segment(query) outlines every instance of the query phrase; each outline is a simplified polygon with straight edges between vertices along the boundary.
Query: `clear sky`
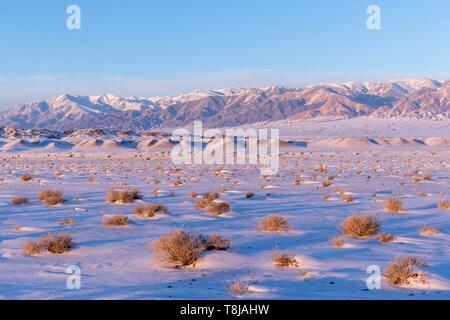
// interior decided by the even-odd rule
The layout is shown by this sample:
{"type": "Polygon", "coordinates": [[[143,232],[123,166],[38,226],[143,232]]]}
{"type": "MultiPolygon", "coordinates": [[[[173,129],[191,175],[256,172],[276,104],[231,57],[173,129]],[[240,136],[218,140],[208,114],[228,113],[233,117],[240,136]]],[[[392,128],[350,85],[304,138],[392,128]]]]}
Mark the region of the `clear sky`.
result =
{"type": "Polygon", "coordinates": [[[320,82],[335,82],[353,80],[373,80],[417,76],[441,79],[450,78],[450,0],[180,0],[57,0],[1,0],[0,5],[0,108],[64,93],[93,95],[111,93],[123,96],[134,95],[143,96],[179,94],[197,89],[215,89],[223,87],[256,87],[272,85],[300,86],[320,82]],[[366,28],[367,6],[375,4],[381,8],[382,30],[372,32],[366,28]],[[81,30],[66,29],[67,7],[76,3],[81,9],[81,30]]]}

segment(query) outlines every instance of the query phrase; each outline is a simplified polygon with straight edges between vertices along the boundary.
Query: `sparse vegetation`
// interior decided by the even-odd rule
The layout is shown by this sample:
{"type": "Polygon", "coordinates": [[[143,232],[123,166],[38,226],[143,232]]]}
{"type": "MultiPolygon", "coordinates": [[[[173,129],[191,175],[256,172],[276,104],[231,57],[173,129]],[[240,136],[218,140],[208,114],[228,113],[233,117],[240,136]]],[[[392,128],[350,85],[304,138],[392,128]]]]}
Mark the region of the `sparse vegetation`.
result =
{"type": "Polygon", "coordinates": [[[345,246],[345,242],[343,238],[341,237],[336,237],[332,239],[331,242],[335,247],[339,248],[343,248],[345,246]]]}
{"type": "Polygon", "coordinates": [[[22,175],[20,179],[25,182],[31,181],[32,179],[33,178],[29,175],[22,175]]]}
{"type": "Polygon", "coordinates": [[[237,297],[245,295],[245,294],[250,292],[249,285],[249,283],[244,281],[236,281],[227,287],[228,292],[232,295],[237,297]]]}
{"type": "Polygon", "coordinates": [[[218,216],[230,211],[230,205],[226,202],[222,201],[220,202],[211,202],[205,209],[207,212],[209,214],[218,216]]]}
{"type": "Polygon", "coordinates": [[[168,208],[163,205],[157,204],[149,204],[149,205],[142,207],[138,207],[134,209],[134,213],[135,215],[140,217],[149,218],[153,217],[158,214],[162,214],[167,213],[167,209],[168,208]]]}
{"type": "Polygon", "coordinates": [[[346,235],[355,238],[368,238],[375,235],[379,232],[380,228],[380,224],[378,222],[374,217],[370,216],[351,216],[346,218],[341,225],[341,231],[346,235]]]}
{"type": "Polygon", "coordinates": [[[76,221],[72,219],[66,218],[61,220],[57,223],[62,226],[71,225],[75,225],[76,223],[76,221]]]}
{"type": "Polygon", "coordinates": [[[133,202],[135,200],[142,199],[142,195],[138,189],[124,190],[119,190],[111,189],[107,196],[107,200],[111,203],[121,203],[125,204],[133,202]]]}
{"type": "Polygon", "coordinates": [[[422,176],[422,179],[425,180],[429,181],[433,179],[432,178],[431,174],[427,172],[428,173],[424,173],[422,176]]]}
{"type": "Polygon", "coordinates": [[[354,201],[354,200],[351,196],[347,195],[346,195],[342,197],[342,201],[346,203],[350,203],[354,201]]]}
{"type": "Polygon", "coordinates": [[[286,232],[290,230],[290,226],[286,218],[281,216],[274,215],[270,215],[260,221],[260,229],[266,232],[286,232]]]}
{"type": "Polygon", "coordinates": [[[252,192],[246,192],[245,195],[246,198],[251,198],[255,196],[256,195],[252,192]]]}
{"type": "Polygon", "coordinates": [[[208,250],[227,250],[230,246],[230,241],[218,235],[210,236],[206,236],[180,230],[175,230],[165,235],[154,241],[153,246],[156,251],[164,261],[166,261],[172,264],[177,268],[179,268],[191,265],[195,265],[199,258],[201,253],[208,250]]]}
{"type": "Polygon", "coordinates": [[[449,210],[450,208],[450,201],[442,201],[438,203],[438,208],[444,210],[449,210]]]}
{"type": "Polygon", "coordinates": [[[69,251],[73,246],[73,241],[70,235],[65,233],[59,234],[50,234],[46,237],[42,237],[35,241],[29,241],[24,244],[23,251],[24,255],[36,255],[44,251],[47,251],[54,254],[61,254],[69,251]]]}
{"type": "Polygon", "coordinates": [[[388,265],[384,272],[384,275],[388,283],[392,285],[404,285],[409,284],[412,279],[417,279],[423,282],[427,281],[426,280],[426,274],[422,271],[416,267],[428,267],[427,263],[423,261],[418,257],[404,256],[398,256],[388,265]]]}
{"type": "Polygon", "coordinates": [[[26,197],[19,196],[17,197],[12,198],[11,203],[13,205],[20,205],[27,204],[28,202],[28,198],[26,197]]]}
{"type": "Polygon", "coordinates": [[[300,266],[295,256],[288,252],[282,252],[278,250],[274,251],[276,252],[271,253],[270,257],[275,266],[280,267],[288,268],[289,267],[296,267],[300,266]]]}
{"type": "Polygon", "coordinates": [[[385,233],[379,235],[378,240],[382,243],[389,243],[394,241],[395,240],[395,236],[391,234],[385,233]]]}
{"type": "Polygon", "coordinates": [[[122,214],[116,214],[116,215],[105,217],[103,222],[105,226],[110,227],[120,227],[127,226],[129,222],[129,220],[127,216],[122,214]]]}
{"type": "Polygon", "coordinates": [[[41,191],[38,195],[38,197],[41,201],[49,206],[53,206],[59,204],[64,204],[65,200],[61,191],[53,190],[43,190],[45,191],[41,191]]]}
{"type": "Polygon", "coordinates": [[[426,237],[431,237],[435,236],[439,234],[439,230],[431,226],[428,226],[421,228],[419,232],[420,235],[426,237]]]}
{"type": "Polygon", "coordinates": [[[404,210],[402,202],[400,200],[392,198],[391,198],[384,200],[384,207],[385,211],[393,213],[400,213],[404,210]]]}

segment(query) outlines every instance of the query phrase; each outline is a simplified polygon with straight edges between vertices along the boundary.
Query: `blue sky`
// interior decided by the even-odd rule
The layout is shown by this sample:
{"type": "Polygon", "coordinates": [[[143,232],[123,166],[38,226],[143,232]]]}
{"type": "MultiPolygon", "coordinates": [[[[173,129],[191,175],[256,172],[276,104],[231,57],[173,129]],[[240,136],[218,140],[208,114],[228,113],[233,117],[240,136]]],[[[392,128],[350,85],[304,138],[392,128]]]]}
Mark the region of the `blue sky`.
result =
{"type": "Polygon", "coordinates": [[[144,96],[177,94],[197,89],[212,89],[242,86],[252,87],[274,85],[299,86],[312,83],[354,80],[372,80],[419,76],[442,79],[450,77],[450,2],[446,0],[254,0],[124,0],[38,0],[4,0],[0,5],[0,108],[27,101],[64,93],[93,95],[110,92],[121,96],[136,95],[144,96]],[[382,30],[372,32],[366,28],[366,8],[372,4],[378,5],[382,11],[382,30]],[[71,31],[66,28],[66,9],[71,3],[81,7],[81,30],[71,31]]]}

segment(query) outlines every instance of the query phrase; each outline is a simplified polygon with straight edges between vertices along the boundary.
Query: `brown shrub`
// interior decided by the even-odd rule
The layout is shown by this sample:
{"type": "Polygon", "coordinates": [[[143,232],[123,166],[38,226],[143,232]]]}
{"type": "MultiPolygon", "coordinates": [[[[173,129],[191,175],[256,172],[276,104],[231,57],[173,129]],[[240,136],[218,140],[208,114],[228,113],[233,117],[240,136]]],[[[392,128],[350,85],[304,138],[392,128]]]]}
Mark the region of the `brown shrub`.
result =
{"type": "Polygon", "coordinates": [[[227,290],[231,295],[236,296],[241,296],[245,294],[250,292],[249,285],[249,283],[244,281],[236,281],[227,287],[227,290]]]}
{"type": "Polygon", "coordinates": [[[428,181],[432,180],[432,177],[430,173],[424,173],[422,177],[423,180],[428,180],[428,181]]]}
{"type": "Polygon", "coordinates": [[[275,266],[280,267],[286,267],[284,268],[291,267],[298,267],[299,265],[298,261],[296,260],[295,256],[287,252],[282,252],[277,250],[270,255],[270,256],[275,266]]]}
{"type": "Polygon", "coordinates": [[[43,190],[45,191],[41,191],[38,195],[38,198],[43,202],[49,206],[52,206],[65,203],[65,200],[61,191],[53,190],[43,190]]]}
{"type": "Polygon", "coordinates": [[[211,202],[219,198],[219,194],[216,192],[209,192],[205,193],[203,197],[204,197],[204,199],[210,202],[211,202]]]}
{"type": "Polygon", "coordinates": [[[190,197],[195,198],[198,196],[198,193],[194,191],[190,192],[189,196],[190,194],[190,197]]]}
{"type": "Polygon", "coordinates": [[[66,218],[61,220],[57,223],[62,226],[67,225],[75,225],[76,223],[76,221],[72,219],[66,218]]]}
{"type": "Polygon", "coordinates": [[[153,247],[163,260],[175,265],[176,268],[179,268],[190,265],[195,265],[199,258],[201,253],[208,250],[227,250],[230,246],[230,241],[221,237],[220,235],[206,236],[180,230],[175,230],[161,237],[153,242],[153,247]]]}
{"type": "Polygon", "coordinates": [[[350,196],[348,195],[346,195],[342,197],[342,201],[346,203],[350,203],[353,202],[354,199],[350,196]]]}
{"type": "Polygon", "coordinates": [[[323,195],[321,199],[325,201],[329,200],[330,198],[330,196],[328,195],[323,195]]]}
{"type": "Polygon", "coordinates": [[[35,255],[40,253],[44,251],[47,251],[54,254],[59,254],[70,251],[73,246],[73,241],[70,235],[65,233],[59,234],[50,234],[46,237],[42,237],[35,241],[29,241],[24,244],[23,251],[25,255],[35,255]]]}
{"type": "Polygon", "coordinates": [[[270,215],[260,221],[260,226],[261,230],[268,232],[285,232],[290,230],[290,227],[285,217],[274,215],[270,215]]]}
{"type": "Polygon", "coordinates": [[[326,188],[331,186],[331,183],[327,181],[325,181],[322,183],[322,187],[326,188]]]}
{"type": "Polygon", "coordinates": [[[112,216],[104,218],[104,225],[108,227],[118,227],[127,226],[129,222],[129,221],[128,217],[122,214],[117,214],[112,216]]]}
{"type": "Polygon", "coordinates": [[[409,284],[411,279],[418,279],[422,281],[426,281],[426,277],[425,273],[417,269],[417,267],[428,267],[427,263],[423,261],[418,257],[404,256],[398,256],[392,261],[390,263],[384,271],[384,275],[388,283],[392,285],[400,285],[409,284]]]}
{"type": "Polygon", "coordinates": [[[450,201],[442,201],[438,203],[438,208],[445,210],[446,210],[450,209],[450,201]]]}
{"type": "Polygon", "coordinates": [[[203,209],[207,207],[211,202],[207,200],[203,199],[198,199],[195,204],[196,208],[203,209]]]}
{"type": "Polygon", "coordinates": [[[12,198],[11,203],[13,205],[18,205],[27,204],[28,202],[28,198],[26,197],[19,196],[17,197],[12,198]]]}
{"type": "Polygon", "coordinates": [[[438,233],[439,235],[439,230],[431,226],[427,226],[420,229],[419,233],[421,236],[428,237],[432,237],[437,235],[438,233]]]}
{"type": "Polygon", "coordinates": [[[230,205],[226,202],[222,202],[211,202],[205,209],[207,212],[209,214],[218,216],[230,211],[230,205]]]}
{"type": "Polygon", "coordinates": [[[255,196],[256,195],[252,192],[246,192],[245,195],[246,198],[251,198],[255,196]]]}
{"type": "Polygon", "coordinates": [[[341,225],[341,230],[345,235],[356,238],[367,238],[376,235],[380,229],[380,225],[374,217],[370,216],[350,216],[345,219],[341,225]]]}
{"type": "Polygon", "coordinates": [[[157,214],[162,214],[167,213],[167,209],[165,206],[158,204],[149,204],[149,205],[142,207],[138,207],[134,209],[134,213],[136,216],[148,218],[154,217],[157,214]]]}
{"type": "Polygon", "coordinates": [[[33,178],[29,175],[23,175],[22,177],[21,175],[21,180],[25,182],[33,180],[31,179],[33,178]]]}
{"type": "Polygon", "coordinates": [[[384,234],[379,235],[378,240],[383,243],[387,243],[392,242],[395,240],[395,236],[391,234],[386,233],[382,233],[384,234]]]}
{"type": "Polygon", "coordinates": [[[343,238],[341,237],[336,237],[332,239],[331,242],[335,247],[339,248],[343,248],[345,246],[345,242],[343,238]]]}
{"type": "Polygon", "coordinates": [[[111,203],[130,203],[134,201],[132,200],[142,199],[142,195],[138,189],[124,190],[119,190],[111,189],[107,196],[107,200],[111,203]]]}
{"type": "Polygon", "coordinates": [[[403,205],[401,201],[397,199],[389,198],[391,199],[386,199],[384,203],[384,207],[385,211],[395,213],[399,213],[403,211],[404,210],[403,205]]]}

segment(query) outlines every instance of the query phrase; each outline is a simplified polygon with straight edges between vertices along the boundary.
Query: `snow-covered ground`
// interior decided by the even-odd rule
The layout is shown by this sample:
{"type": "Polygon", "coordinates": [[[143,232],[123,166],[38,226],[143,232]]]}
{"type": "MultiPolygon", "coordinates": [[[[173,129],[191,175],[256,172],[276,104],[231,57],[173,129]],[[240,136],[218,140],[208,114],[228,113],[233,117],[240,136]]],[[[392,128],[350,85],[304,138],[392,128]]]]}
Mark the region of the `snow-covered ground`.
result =
{"type": "Polygon", "coordinates": [[[115,150],[98,152],[64,151],[53,153],[13,152],[0,154],[0,299],[229,299],[226,285],[236,280],[249,281],[251,291],[242,298],[288,299],[450,299],[450,211],[437,209],[437,203],[450,198],[448,150],[399,150],[357,151],[352,150],[322,151],[301,150],[295,154],[283,154],[279,175],[261,178],[259,168],[248,166],[180,166],[181,170],[176,170],[167,153],[115,150]],[[173,269],[161,263],[152,250],[151,241],[173,229],[184,229],[207,234],[219,234],[231,240],[231,250],[205,252],[195,267],[173,269]],[[396,255],[411,255],[420,257],[428,263],[428,283],[417,287],[403,288],[393,287],[383,281],[381,290],[368,290],[366,284],[368,266],[377,265],[383,270],[396,255]],[[382,244],[376,239],[358,240],[345,237],[345,248],[335,248],[330,241],[340,234],[339,225],[348,215],[373,214],[382,224],[382,230],[398,237],[394,243],[382,244]],[[69,253],[58,255],[23,256],[22,249],[23,243],[51,233],[70,232],[76,245],[69,253]],[[195,200],[188,194],[192,192],[220,191],[220,199],[230,202],[232,211],[217,218],[195,208],[195,200]],[[260,219],[275,213],[286,217],[293,230],[282,234],[268,234],[257,229],[260,219]],[[107,203],[106,196],[110,188],[133,188],[140,190],[145,197],[131,204],[115,205],[107,203]],[[146,220],[133,216],[133,207],[148,203],[165,204],[170,213],[146,220]],[[276,248],[294,253],[300,264],[297,268],[276,268],[271,261],[270,254],[276,248]],[[44,206],[37,198],[37,193],[45,189],[63,190],[67,203],[53,207],[44,206]],[[111,229],[102,226],[102,217],[115,213],[127,214],[133,222],[128,227],[111,229]],[[66,289],[67,268],[74,264],[81,268],[81,290],[66,289]],[[405,207],[405,213],[398,215],[385,213],[382,200],[389,197],[400,199],[405,207]],[[441,231],[436,237],[422,237],[418,230],[425,226],[433,226],[441,231]],[[14,196],[26,196],[31,200],[29,204],[14,206],[9,203],[14,196]],[[332,192],[336,186],[355,199],[350,203],[343,202],[341,196],[332,192]],[[412,182],[413,178],[422,176],[425,171],[432,175],[431,181],[412,182]],[[76,225],[60,226],[57,222],[65,218],[75,219],[76,225]],[[331,187],[323,187],[322,183],[332,175],[331,187]],[[33,176],[31,181],[21,181],[20,177],[25,174],[33,176]],[[256,196],[248,199],[243,195],[250,190],[256,196]],[[179,179],[184,183],[176,187],[172,184],[179,179]],[[94,177],[94,183],[88,183],[88,177],[94,177]],[[298,185],[293,183],[298,177],[302,182],[298,185]],[[329,200],[322,200],[323,195],[330,195],[329,200]],[[328,171],[318,170],[321,164],[328,171]],[[156,177],[161,184],[153,183],[156,177]]]}

